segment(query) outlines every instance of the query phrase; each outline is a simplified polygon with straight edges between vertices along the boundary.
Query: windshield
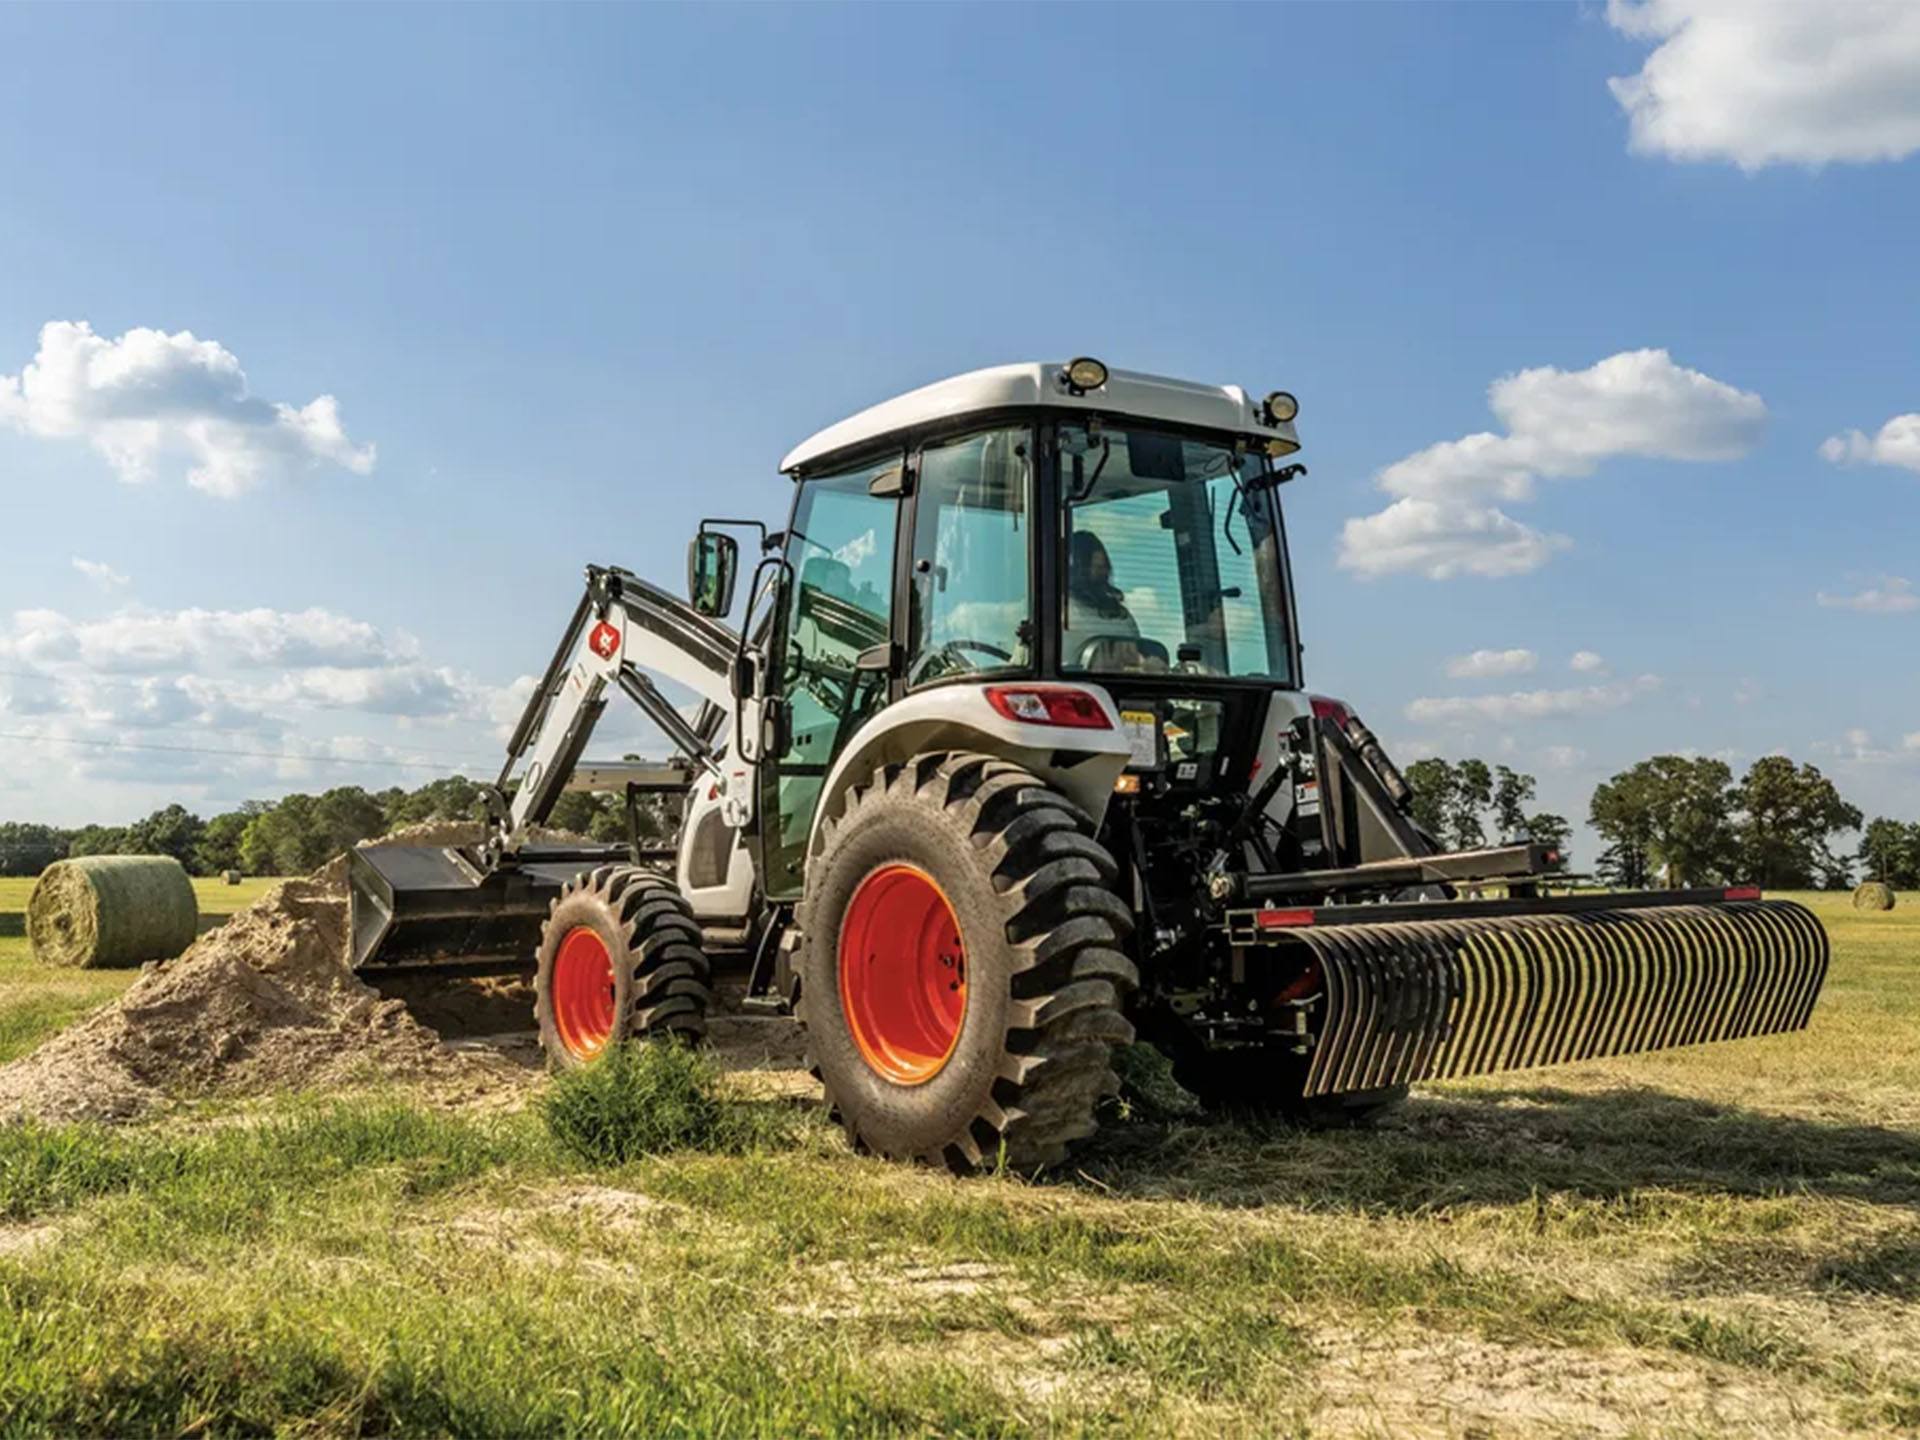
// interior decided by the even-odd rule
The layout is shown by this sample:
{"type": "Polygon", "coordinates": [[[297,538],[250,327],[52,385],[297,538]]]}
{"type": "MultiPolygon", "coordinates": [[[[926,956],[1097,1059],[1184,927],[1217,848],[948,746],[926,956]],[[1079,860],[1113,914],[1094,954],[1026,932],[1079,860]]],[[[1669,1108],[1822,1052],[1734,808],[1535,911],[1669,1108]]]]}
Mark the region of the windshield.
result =
{"type": "Polygon", "coordinates": [[[1067,584],[1062,606],[1062,668],[1067,671],[1186,674],[1292,681],[1285,582],[1277,516],[1262,454],[1236,455],[1226,446],[1154,431],[1062,426],[1060,433],[1061,479],[1067,584]]]}

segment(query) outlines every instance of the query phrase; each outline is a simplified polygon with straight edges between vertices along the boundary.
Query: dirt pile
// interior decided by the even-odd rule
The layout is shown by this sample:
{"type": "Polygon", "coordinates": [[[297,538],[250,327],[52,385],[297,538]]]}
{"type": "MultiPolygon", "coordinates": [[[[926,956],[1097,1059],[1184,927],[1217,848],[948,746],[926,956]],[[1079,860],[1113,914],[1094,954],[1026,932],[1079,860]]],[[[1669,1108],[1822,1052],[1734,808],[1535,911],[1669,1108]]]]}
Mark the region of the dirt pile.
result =
{"type": "Polygon", "coordinates": [[[0,1117],[29,1116],[51,1121],[132,1118],[168,1099],[325,1087],[362,1080],[420,1077],[481,1089],[514,1068],[484,1056],[449,1050],[396,999],[385,998],[355,978],[347,966],[347,910],[344,855],[308,879],[286,882],[169,961],[152,967],[118,1000],[0,1071],[0,1117]]]}

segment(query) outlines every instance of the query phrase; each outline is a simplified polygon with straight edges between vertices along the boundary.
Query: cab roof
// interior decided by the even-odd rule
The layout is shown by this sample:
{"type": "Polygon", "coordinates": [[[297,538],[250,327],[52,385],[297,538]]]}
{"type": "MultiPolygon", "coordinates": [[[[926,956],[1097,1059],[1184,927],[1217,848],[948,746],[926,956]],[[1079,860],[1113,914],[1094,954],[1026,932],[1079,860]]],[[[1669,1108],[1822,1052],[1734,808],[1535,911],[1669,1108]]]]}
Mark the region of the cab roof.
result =
{"type": "Polygon", "coordinates": [[[790,451],[780,464],[781,470],[792,475],[818,469],[821,463],[894,435],[974,414],[1014,408],[1042,407],[1128,417],[1244,436],[1259,444],[1274,444],[1276,455],[1299,449],[1294,423],[1268,424],[1261,415],[1261,404],[1238,386],[1214,386],[1136,372],[1111,369],[1105,384],[1077,394],[1067,383],[1065,361],[1016,363],[976,370],[927,385],[868,408],[817,432],[790,451]]]}

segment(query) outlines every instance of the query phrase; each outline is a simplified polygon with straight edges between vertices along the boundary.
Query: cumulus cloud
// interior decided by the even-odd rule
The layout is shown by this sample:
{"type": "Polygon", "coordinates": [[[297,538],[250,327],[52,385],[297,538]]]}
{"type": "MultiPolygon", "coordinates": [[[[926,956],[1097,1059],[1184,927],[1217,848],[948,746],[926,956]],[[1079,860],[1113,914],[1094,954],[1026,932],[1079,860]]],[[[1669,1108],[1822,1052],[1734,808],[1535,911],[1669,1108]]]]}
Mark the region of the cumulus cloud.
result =
{"type": "Polygon", "coordinates": [[[1621,352],[1578,372],[1542,366],[1501,377],[1489,387],[1489,404],[1506,433],[1483,432],[1429,446],[1384,468],[1377,477],[1378,488],[1397,498],[1382,511],[1344,523],[1338,563],[1365,578],[1406,570],[1439,580],[1465,574],[1493,577],[1530,572],[1572,543],[1567,537],[1543,532],[1512,518],[1501,506],[1533,500],[1539,479],[1586,476],[1609,458],[1629,456],[1718,462],[1745,455],[1759,439],[1767,416],[1762,398],[1675,363],[1664,348],[1621,352]]]}
{"type": "Polygon", "coordinates": [[[453,670],[403,664],[397,667],[345,669],[332,667],[314,667],[288,676],[267,694],[271,702],[294,701],[323,708],[359,710],[372,713],[415,718],[441,716],[469,709],[472,686],[453,670]]]}
{"type": "Polygon", "coordinates": [[[1608,0],[1607,21],[1626,36],[1658,43],[1636,75],[1609,80],[1613,95],[1628,117],[1632,150],[1682,160],[1729,160],[1749,172],[1768,165],[1897,160],[1920,150],[1920,9],[1906,0],[1848,0],[1844,3],[1756,3],[1750,0],[1608,0]]]}
{"type": "Polygon", "coordinates": [[[40,437],[81,439],[92,445],[123,481],[152,480],[168,462],[185,463],[188,483],[210,494],[232,498],[272,478],[328,464],[362,475],[372,471],[376,457],[373,445],[356,445],[346,433],[335,397],[324,394],[301,407],[252,396],[238,359],[216,341],[137,327],[112,340],[95,334],[86,322],[52,321],[41,327],[37,353],[18,375],[0,375],[0,424],[40,437]]]}
{"type": "Polygon", "coordinates": [[[123,588],[130,583],[130,577],[113,569],[108,563],[90,560],[75,556],[71,562],[74,568],[102,589],[111,590],[123,588]]]}
{"type": "Polygon", "coordinates": [[[1843,608],[1868,613],[1890,614],[1911,612],[1920,608],[1920,594],[1916,594],[1910,581],[1901,577],[1883,576],[1864,582],[1862,588],[1850,594],[1836,594],[1823,591],[1816,593],[1817,605],[1827,608],[1843,608]]]}
{"type": "Polygon", "coordinates": [[[1920,472],[1920,413],[1909,413],[1890,418],[1873,437],[1855,429],[1828,438],[1820,447],[1821,457],[1834,464],[1868,464],[1897,467],[1920,472]]]}
{"type": "Polygon", "coordinates": [[[1468,724],[1484,721],[1500,725],[1551,718],[1571,717],[1621,708],[1660,687],[1659,677],[1645,674],[1634,680],[1567,689],[1542,689],[1472,697],[1419,697],[1406,707],[1407,718],[1417,724],[1468,724]]]}
{"type": "Polygon", "coordinates": [[[80,620],[50,609],[17,610],[7,631],[0,633],[0,651],[38,665],[78,664],[98,672],[158,672],[191,668],[260,669],[278,666],[383,666],[413,659],[418,647],[408,636],[389,637],[373,625],[317,607],[291,613],[262,607],[242,611],[189,609],[165,611],[131,607],[101,619],[80,620]]]}
{"type": "Polygon", "coordinates": [[[1404,497],[1371,516],[1348,518],[1342,529],[1338,564],[1365,579],[1408,570],[1439,581],[1465,575],[1494,578],[1531,572],[1541,567],[1557,551],[1570,547],[1572,541],[1564,535],[1545,533],[1517,521],[1495,508],[1404,497]]]}
{"type": "Polygon", "coordinates": [[[0,781],[36,789],[48,775],[61,777],[50,804],[71,800],[73,778],[106,785],[130,808],[151,799],[150,787],[173,787],[163,798],[188,798],[197,786],[224,805],[250,792],[358,779],[371,784],[407,779],[406,773],[488,770],[495,724],[534,684],[529,678],[503,688],[420,661],[412,639],[327,610],[161,611],[128,607],[103,619],[84,619],[49,610],[22,611],[0,620],[0,781]],[[334,728],[349,711],[392,736],[342,734],[334,728]],[[422,730],[436,737],[425,749],[406,738],[422,730]]]}
{"type": "Polygon", "coordinates": [[[1600,673],[1606,668],[1604,659],[1594,651],[1583,649],[1577,651],[1570,657],[1569,668],[1578,673],[1600,673]]]}
{"type": "Polygon", "coordinates": [[[1538,658],[1535,652],[1521,647],[1502,650],[1482,649],[1449,659],[1446,664],[1446,673],[1453,678],[1485,678],[1530,672],[1536,667],[1538,658]]]}

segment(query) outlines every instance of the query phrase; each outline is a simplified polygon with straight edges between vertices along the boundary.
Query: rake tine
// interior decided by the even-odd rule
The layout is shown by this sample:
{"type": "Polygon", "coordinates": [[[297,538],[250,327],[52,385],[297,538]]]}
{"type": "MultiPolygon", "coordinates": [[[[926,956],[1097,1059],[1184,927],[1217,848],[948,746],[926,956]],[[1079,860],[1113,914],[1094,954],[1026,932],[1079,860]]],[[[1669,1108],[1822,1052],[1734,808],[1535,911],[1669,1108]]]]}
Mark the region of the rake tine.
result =
{"type": "Polygon", "coordinates": [[[1790,901],[1761,901],[1583,913],[1386,922],[1305,930],[1296,937],[1319,964],[1326,982],[1318,1036],[1308,1068],[1307,1094],[1329,1094],[1662,1049],[1803,1028],[1830,964],[1826,934],[1816,920],[1790,901]]]}

